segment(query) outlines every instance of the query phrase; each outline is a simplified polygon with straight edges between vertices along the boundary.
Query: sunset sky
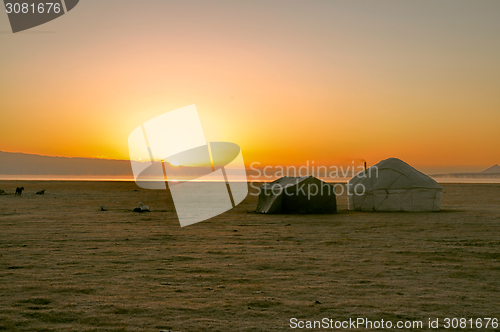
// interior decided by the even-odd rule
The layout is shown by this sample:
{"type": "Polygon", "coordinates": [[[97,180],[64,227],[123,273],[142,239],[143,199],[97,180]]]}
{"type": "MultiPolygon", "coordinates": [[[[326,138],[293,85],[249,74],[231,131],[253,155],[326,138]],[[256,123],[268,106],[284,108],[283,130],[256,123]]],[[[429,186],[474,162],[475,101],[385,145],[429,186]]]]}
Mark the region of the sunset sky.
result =
{"type": "Polygon", "coordinates": [[[417,167],[456,170],[470,170],[500,163],[500,1],[248,1],[82,0],[75,9],[58,19],[25,32],[12,34],[5,11],[0,14],[0,150],[48,155],[128,159],[127,139],[131,131],[142,123],[162,113],[196,103],[207,141],[233,141],[240,146],[246,163],[259,162],[264,165],[300,165],[311,159],[317,164],[330,165],[365,159],[372,164],[389,157],[398,157],[417,167]]]}

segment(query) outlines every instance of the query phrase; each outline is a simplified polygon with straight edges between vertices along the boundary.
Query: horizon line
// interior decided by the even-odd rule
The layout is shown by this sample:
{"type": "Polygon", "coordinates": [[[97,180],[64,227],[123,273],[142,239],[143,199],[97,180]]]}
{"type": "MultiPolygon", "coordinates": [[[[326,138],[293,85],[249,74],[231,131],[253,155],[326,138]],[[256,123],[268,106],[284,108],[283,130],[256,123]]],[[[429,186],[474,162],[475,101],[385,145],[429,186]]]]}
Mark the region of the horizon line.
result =
{"type": "MultiPolygon", "coordinates": [[[[0,150],[0,153],[20,154],[33,156],[55,158],[80,159],[85,159],[92,160],[131,162],[131,161],[140,162],[148,162],[146,161],[139,161],[128,159],[117,159],[106,157],[93,157],[75,156],[53,155],[48,155],[36,153],[32,153],[15,151],[8,151],[0,150]]],[[[450,167],[490,167],[500,164],[498,163],[488,166],[478,164],[474,165],[453,164],[443,165],[422,164],[418,167],[437,167],[441,168],[450,167]]],[[[359,164],[354,161],[359,161],[360,167],[366,160],[359,158],[352,158],[351,163],[347,162],[335,164],[312,165],[312,167],[324,167],[341,166],[345,166],[349,163],[349,166],[355,166],[359,164]]],[[[270,163],[261,165],[254,168],[275,167],[299,167],[306,165],[303,163],[296,163],[283,165],[283,164],[270,163]]],[[[171,166],[193,167],[197,166],[173,165],[171,166]]],[[[306,160],[306,163],[309,163],[310,161],[314,162],[314,160],[306,160]]],[[[161,160],[153,160],[157,162],[161,162],[161,160]]],[[[246,169],[253,169],[251,168],[246,166],[246,169]]],[[[376,165],[373,164],[368,166],[370,167],[376,165]]],[[[253,161],[250,165],[254,163],[253,161]]],[[[261,164],[260,162],[257,163],[261,164]]]]}

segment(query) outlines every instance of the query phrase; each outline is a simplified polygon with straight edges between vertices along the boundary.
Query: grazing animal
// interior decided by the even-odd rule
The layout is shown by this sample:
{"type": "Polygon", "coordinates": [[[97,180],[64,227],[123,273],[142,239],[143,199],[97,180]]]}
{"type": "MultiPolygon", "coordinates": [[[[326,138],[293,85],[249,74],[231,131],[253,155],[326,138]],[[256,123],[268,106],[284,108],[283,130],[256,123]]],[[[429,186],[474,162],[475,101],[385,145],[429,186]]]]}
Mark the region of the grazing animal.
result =
{"type": "Polygon", "coordinates": [[[44,195],[46,190],[44,189],[35,193],[38,195],[44,195]]]}
{"type": "Polygon", "coordinates": [[[5,193],[5,191],[0,189],[0,195],[4,195],[5,193]]]}
{"type": "Polygon", "coordinates": [[[15,195],[22,195],[22,191],[24,190],[24,187],[17,187],[16,190],[15,195]]]}

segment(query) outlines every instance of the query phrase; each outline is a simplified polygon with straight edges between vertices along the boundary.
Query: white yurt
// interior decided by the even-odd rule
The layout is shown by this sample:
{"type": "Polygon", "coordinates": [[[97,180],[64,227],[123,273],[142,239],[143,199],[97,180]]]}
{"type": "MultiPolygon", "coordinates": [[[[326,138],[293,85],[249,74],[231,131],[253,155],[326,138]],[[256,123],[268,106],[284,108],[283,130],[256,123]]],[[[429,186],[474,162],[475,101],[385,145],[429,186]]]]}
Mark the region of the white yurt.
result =
{"type": "Polygon", "coordinates": [[[442,188],[435,180],[417,170],[401,160],[396,158],[391,158],[384,160],[353,177],[347,184],[348,192],[348,202],[349,210],[358,211],[407,211],[414,212],[439,211],[441,202],[442,188]]]}

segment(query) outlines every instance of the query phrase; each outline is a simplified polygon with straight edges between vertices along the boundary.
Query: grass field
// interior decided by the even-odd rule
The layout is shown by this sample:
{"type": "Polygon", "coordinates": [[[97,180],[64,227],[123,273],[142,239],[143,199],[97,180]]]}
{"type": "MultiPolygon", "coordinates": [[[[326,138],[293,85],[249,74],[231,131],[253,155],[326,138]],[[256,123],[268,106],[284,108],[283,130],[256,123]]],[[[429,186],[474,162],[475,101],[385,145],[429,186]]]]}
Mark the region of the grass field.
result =
{"type": "Polygon", "coordinates": [[[26,189],[22,196],[6,195],[0,197],[0,331],[287,331],[292,317],[311,320],[327,317],[338,320],[361,317],[373,320],[424,320],[450,317],[479,318],[500,316],[500,184],[445,184],[441,213],[355,213],[347,211],[345,196],[338,197],[339,213],[335,215],[262,215],[254,213],[257,198],[251,195],[235,209],[208,221],[180,229],[168,192],[139,189],[131,182],[30,182],[0,181],[0,189],[13,193],[16,186],[23,185],[26,189]],[[151,207],[154,212],[142,214],[131,212],[140,200],[151,207]],[[40,189],[48,189],[44,196],[33,194],[40,189]],[[101,204],[109,210],[100,212],[101,204]]]}

